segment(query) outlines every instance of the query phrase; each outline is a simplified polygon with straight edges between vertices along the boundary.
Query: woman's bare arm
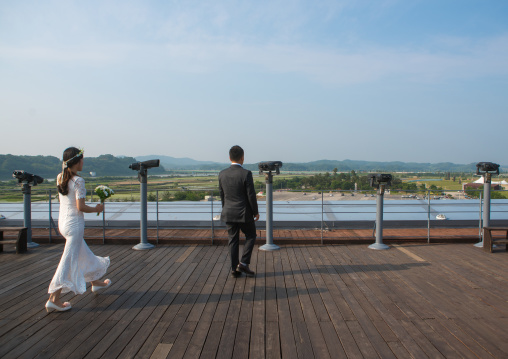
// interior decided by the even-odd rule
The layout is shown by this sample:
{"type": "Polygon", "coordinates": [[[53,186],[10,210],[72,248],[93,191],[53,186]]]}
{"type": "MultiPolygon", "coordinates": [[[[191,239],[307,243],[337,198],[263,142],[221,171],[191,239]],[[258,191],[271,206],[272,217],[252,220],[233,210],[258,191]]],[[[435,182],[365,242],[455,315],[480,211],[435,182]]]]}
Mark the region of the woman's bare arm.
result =
{"type": "Polygon", "coordinates": [[[93,207],[86,205],[85,200],[85,198],[80,198],[79,200],[78,198],[77,204],[78,210],[85,213],[99,213],[103,211],[104,209],[104,204],[98,204],[94,207],[93,207]]]}

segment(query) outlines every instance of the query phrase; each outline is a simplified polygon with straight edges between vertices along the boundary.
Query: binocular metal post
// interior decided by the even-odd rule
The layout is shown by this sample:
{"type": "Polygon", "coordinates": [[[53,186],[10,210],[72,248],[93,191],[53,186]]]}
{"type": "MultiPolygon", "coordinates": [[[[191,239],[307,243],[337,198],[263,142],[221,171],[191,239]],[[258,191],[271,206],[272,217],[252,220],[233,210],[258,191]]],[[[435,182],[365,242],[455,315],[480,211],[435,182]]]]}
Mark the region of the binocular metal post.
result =
{"type": "Polygon", "coordinates": [[[23,196],[24,202],[24,225],[27,229],[27,248],[34,248],[40,245],[32,241],[32,237],[31,216],[31,185],[27,182],[23,182],[22,189],[23,196]]]}
{"type": "MultiPolygon", "coordinates": [[[[482,223],[483,221],[482,227],[489,227],[490,221],[490,201],[491,193],[490,195],[491,189],[491,173],[486,173],[482,176],[484,176],[484,185],[483,204],[482,223]]],[[[483,230],[482,233],[482,240],[474,245],[474,246],[479,248],[483,248],[484,243],[483,242],[483,230]]]]}
{"type": "MultiPolygon", "coordinates": [[[[491,195],[491,178],[492,174],[499,174],[499,165],[494,163],[488,162],[481,162],[476,164],[477,170],[477,174],[482,174],[484,179],[484,189],[483,198],[484,196],[482,221],[483,223],[482,227],[490,227],[490,217],[491,195]]],[[[482,241],[475,244],[474,246],[481,248],[483,247],[483,232],[482,235],[482,241]]]]}
{"type": "Polygon", "coordinates": [[[379,250],[385,250],[390,248],[383,243],[382,230],[383,232],[383,204],[385,187],[391,184],[392,176],[391,174],[381,174],[371,174],[368,176],[370,185],[378,189],[377,194],[376,227],[376,242],[368,247],[368,248],[379,250]]]}
{"type": "Polygon", "coordinates": [[[130,165],[129,164],[129,168],[138,171],[138,179],[140,183],[140,207],[141,205],[140,214],[140,243],[133,247],[133,249],[138,250],[146,250],[154,248],[154,245],[148,243],[147,234],[147,172],[148,168],[159,167],[160,160],[156,159],[157,160],[150,160],[142,162],[137,162],[130,165]]]}
{"type": "Polygon", "coordinates": [[[31,187],[43,183],[44,179],[41,177],[27,172],[22,170],[14,170],[13,173],[13,177],[17,179],[19,184],[22,186],[22,190],[24,202],[24,225],[27,229],[27,248],[34,248],[39,246],[39,244],[32,242],[31,212],[31,187]]]}
{"type": "Polygon", "coordinates": [[[369,249],[384,250],[391,248],[383,243],[383,238],[382,234],[383,230],[383,207],[384,195],[385,185],[380,183],[377,193],[376,217],[376,243],[369,245],[369,249]]]}
{"type": "Polygon", "coordinates": [[[281,248],[273,243],[273,187],[273,176],[271,171],[265,172],[266,186],[266,244],[259,247],[259,250],[268,251],[273,251],[278,250],[281,248]]]}
{"type": "Polygon", "coordinates": [[[272,191],[273,176],[272,172],[275,172],[276,174],[280,174],[280,169],[284,164],[280,161],[271,161],[267,162],[262,162],[258,163],[259,172],[260,174],[264,173],[266,181],[266,244],[258,248],[264,251],[271,251],[278,250],[281,248],[273,243],[273,189],[272,191]]]}
{"type": "Polygon", "coordinates": [[[140,243],[133,247],[133,249],[138,250],[146,250],[154,248],[154,245],[148,243],[147,236],[147,172],[146,168],[140,168],[138,178],[140,182],[140,204],[141,208],[140,213],[140,243]]]}

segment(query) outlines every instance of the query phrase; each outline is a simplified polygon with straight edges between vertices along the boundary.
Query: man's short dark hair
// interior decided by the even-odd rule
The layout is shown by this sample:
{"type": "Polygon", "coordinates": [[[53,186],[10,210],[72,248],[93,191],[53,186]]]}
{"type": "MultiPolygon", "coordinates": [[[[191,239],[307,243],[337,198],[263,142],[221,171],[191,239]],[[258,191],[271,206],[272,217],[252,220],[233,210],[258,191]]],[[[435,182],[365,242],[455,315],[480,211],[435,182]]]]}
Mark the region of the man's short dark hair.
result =
{"type": "Polygon", "coordinates": [[[241,159],[244,155],[244,151],[240,146],[236,145],[230,148],[229,154],[230,160],[235,161],[240,161],[241,159]]]}

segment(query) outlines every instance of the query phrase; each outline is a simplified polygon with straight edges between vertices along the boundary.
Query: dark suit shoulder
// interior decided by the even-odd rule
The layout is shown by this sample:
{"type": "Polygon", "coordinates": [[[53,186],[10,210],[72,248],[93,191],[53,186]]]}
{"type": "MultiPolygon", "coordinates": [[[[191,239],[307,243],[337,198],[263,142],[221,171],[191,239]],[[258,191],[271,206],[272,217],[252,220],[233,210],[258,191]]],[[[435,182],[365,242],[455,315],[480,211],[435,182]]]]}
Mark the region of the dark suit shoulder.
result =
{"type": "Polygon", "coordinates": [[[220,171],[219,176],[232,173],[239,173],[246,174],[252,172],[248,170],[243,168],[243,167],[237,165],[233,165],[229,167],[220,171]]]}

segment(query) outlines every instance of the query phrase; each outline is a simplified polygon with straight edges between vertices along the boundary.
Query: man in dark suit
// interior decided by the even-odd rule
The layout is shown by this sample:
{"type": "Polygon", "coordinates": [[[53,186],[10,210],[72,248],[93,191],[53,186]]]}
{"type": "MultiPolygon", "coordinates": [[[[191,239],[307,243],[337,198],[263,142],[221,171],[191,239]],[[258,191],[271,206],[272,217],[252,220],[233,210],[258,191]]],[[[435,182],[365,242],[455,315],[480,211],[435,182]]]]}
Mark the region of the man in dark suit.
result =
{"type": "Polygon", "coordinates": [[[252,276],[255,275],[255,271],[250,270],[249,265],[256,237],[256,230],[255,221],[259,220],[259,215],[257,202],[253,179],[252,172],[243,168],[244,156],[244,150],[239,146],[233,146],[229,152],[231,163],[230,167],[221,171],[219,175],[219,189],[222,205],[221,221],[225,222],[228,232],[230,256],[231,257],[232,275],[236,277],[240,276],[242,272],[252,276]],[[239,260],[239,240],[240,230],[245,234],[246,240],[241,260],[239,260]]]}

